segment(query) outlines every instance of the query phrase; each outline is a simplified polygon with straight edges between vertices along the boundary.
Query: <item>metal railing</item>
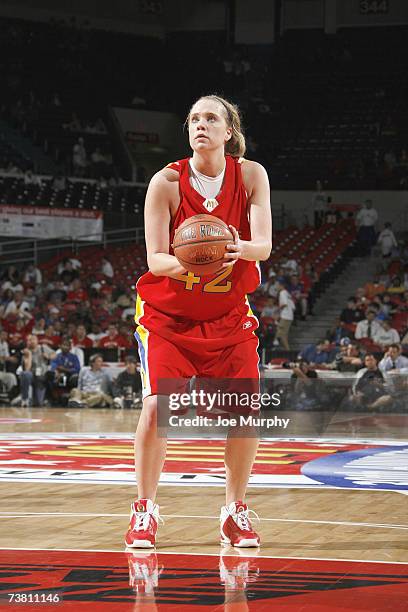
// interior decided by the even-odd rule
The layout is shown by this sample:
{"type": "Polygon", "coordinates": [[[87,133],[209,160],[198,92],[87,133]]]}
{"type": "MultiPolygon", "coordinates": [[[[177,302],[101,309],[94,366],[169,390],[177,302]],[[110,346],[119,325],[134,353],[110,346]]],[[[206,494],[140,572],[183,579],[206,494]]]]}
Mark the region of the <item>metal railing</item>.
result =
{"type": "Polygon", "coordinates": [[[135,244],[144,244],[144,227],[134,227],[125,229],[106,231],[101,234],[95,235],[98,239],[92,239],[92,235],[87,234],[82,240],[80,236],[66,240],[60,239],[49,240],[33,239],[28,239],[11,240],[0,238],[0,265],[26,265],[32,263],[37,264],[42,263],[48,259],[65,251],[71,251],[75,254],[78,255],[82,249],[91,246],[99,246],[105,249],[108,245],[115,244],[121,244],[131,242],[135,244]]]}

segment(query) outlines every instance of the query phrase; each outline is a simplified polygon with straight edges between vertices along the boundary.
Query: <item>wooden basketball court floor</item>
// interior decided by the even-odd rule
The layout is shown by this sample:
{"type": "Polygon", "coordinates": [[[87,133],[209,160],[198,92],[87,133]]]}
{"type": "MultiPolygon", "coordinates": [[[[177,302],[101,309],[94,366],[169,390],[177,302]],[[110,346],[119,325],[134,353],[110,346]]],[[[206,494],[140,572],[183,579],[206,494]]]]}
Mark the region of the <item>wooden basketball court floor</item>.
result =
{"type": "Polygon", "coordinates": [[[26,409],[0,407],[0,610],[44,609],[73,610],[171,610],[181,606],[186,610],[379,610],[408,611],[408,417],[397,415],[351,417],[353,436],[343,437],[339,429],[319,439],[278,439],[261,441],[247,500],[261,519],[254,522],[263,539],[261,549],[238,550],[218,545],[218,512],[225,499],[221,440],[171,440],[158,499],[164,524],[160,526],[157,550],[125,552],[123,538],[128,522],[129,506],[136,492],[132,463],[132,439],[139,412],[118,410],[26,409]]]}

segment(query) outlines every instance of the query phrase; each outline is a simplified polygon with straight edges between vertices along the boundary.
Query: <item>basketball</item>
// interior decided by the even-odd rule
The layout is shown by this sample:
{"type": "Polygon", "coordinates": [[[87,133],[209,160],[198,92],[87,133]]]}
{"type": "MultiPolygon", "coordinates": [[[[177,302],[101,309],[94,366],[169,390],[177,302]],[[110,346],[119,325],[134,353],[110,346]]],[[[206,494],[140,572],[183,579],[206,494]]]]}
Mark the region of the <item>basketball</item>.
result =
{"type": "Polygon", "coordinates": [[[234,241],[232,233],[225,222],[211,215],[203,214],[199,214],[185,220],[177,229],[174,236],[173,246],[174,254],[181,265],[188,271],[201,275],[207,275],[212,274],[220,270],[222,265],[226,249],[226,245],[234,241]]]}

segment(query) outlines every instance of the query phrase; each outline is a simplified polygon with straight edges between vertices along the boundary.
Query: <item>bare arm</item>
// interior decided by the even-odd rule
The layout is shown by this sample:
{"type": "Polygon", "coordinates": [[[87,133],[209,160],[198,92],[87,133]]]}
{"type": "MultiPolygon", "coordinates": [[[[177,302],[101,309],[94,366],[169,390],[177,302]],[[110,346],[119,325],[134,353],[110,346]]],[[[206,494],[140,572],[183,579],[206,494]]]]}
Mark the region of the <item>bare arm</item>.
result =
{"type": "Polygon", "coordinates": [[[242,170],[244,183],[248,194],[250,221],[251,237],[251,241],[240,240],[236,229],[231,226],[234,237],[234,244],[228,245],[227,248],[229,252],[224,256],[227,262],[224,266],[233,263],[240,258],[249,261],[256,261],[268,259],[272,248],[272,220],[270,198],[270,188],[267,174],[262,165],[252,161],[244,160],[242,170]]]}
{"type": "Polygon", "coordinates": [[[169,254],[169,230],[171,218],[171,206],[178,201],[179,197],[178,190],[178,180],[175,180],[176,171],[165,169],[155,174],[149,185],[146,197],[145,208],[145,232],[147,252],[147,261],[150,272],[156,276],[168,276],[174,278],[186,272],[184,268],[180,265],[175,256],[169,254]]]}

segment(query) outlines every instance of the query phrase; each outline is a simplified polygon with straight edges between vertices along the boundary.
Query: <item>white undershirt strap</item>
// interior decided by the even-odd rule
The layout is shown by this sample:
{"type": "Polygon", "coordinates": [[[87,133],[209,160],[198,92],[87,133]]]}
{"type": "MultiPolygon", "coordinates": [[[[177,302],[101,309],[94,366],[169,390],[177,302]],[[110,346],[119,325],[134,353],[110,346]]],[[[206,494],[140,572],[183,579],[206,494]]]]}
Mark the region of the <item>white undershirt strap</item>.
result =
{"type": "Polygon", "coordinates": [[[212,199],[216,197],[220,191],[224,179],[225,171],[225,167],[219,175],[215,177],[210,177],[201,173],[195,168],[191,159],[189,160],[190,174],[190,185],[203,197],[207,199],[212,199]]]}

